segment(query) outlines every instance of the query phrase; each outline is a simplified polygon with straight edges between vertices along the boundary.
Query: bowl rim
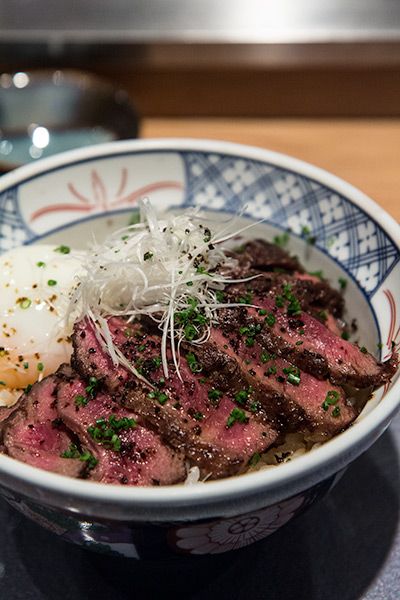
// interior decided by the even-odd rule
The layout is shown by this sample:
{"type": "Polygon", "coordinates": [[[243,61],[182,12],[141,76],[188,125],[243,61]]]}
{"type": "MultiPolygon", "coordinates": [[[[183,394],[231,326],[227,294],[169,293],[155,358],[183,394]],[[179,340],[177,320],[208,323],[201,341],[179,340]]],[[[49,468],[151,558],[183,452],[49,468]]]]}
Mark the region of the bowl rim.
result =
{"type": "MultiPolygon", "coordinates": [[[[372,438],[371,443],[375,440],[374,431],[383,431],[400,405],[400,377],[375,408],[356,424],[315,450],[299,457],[294,461],[282,464],[277,469],[271,468],[202,484],[186,486],[178,485],[156,487],[126,487],[75,479],[33,467],[0,453],[0,471],[11,479],[15,479],[26,482],[35,487],[44,489],[70,498],[74,497],[82,500],[122,504],[132,506],[170,508],[172,503],[176,505],[208,504],[261,492],[265,493],[297,481],[306,481],[312,472],[323,471],[326,476],[344,466],[355,457],[355,448],[363,446],[358,453],[366,449],[366,439],[372,438]]],[[[150,151],[185,151],[219,153],[272,164],[280,168],[302,175],[335,191],[363,210],[375,221],[374,215],[379,215],[379,224],[400,251],[399,225],[383,208],[357,188],[337,176],[311,164],[284,154],[258,147],[224,141],[189,138],[158,138],[153,139],[121,141],[87,147],[58,154],[18,168],[0,178],[0,194],[38,175],[91,160],[150,151]]]]}

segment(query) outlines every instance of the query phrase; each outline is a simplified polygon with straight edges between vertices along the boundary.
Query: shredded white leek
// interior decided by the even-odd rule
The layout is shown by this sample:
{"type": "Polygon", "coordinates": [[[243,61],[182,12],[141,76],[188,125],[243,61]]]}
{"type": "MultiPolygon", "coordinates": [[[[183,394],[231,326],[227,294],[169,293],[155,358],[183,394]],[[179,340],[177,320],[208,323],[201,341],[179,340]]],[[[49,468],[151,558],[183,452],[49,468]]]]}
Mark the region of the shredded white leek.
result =
{"type": "Polygon", "coordinates": [[[189,464],[187,464],[186,467],[187,472],[187,476],[184,482],[184,485],[188,486],[196,484],[200,482],[200,472],[199,467],[195,466],[189,467],[189,464]]]}
{"type": "Polygon", "coordinates": [[[236,266],[237,261],[226,253],[222,243],[235,237],[250,226],[232,231],[233,219],[223,222],[212,221],[195,209],[191,209],[179,215],[168,214],[158,218],[150,202],[145,200],[140,203],[141,222],[116,231],[101,244],[93,243],[84,263],[84,273],[71,301],[69,316],[79,307],[82,316],[88,317],[95,325],[98,337],[116,365],[120,364],[129,369],[139,378],[144,379],[113,343],[106,319],[111,316],[125,316],[131,321],[145,315],[154,319],[162,333],[161,354],[164,375],[168,378],[170,357],[179,375],[179,348],[182,341],[187,338],[187,330],[179,317],[180,312],[194,306],[204,318],[204,323],[191,325],[190,341],[196,345],[208,340],[210,326],[217,321],[217,310],[227,305],[218,300],[219,294],[231,280],[219,274],[221,267],[229,269],[236,266]]]}

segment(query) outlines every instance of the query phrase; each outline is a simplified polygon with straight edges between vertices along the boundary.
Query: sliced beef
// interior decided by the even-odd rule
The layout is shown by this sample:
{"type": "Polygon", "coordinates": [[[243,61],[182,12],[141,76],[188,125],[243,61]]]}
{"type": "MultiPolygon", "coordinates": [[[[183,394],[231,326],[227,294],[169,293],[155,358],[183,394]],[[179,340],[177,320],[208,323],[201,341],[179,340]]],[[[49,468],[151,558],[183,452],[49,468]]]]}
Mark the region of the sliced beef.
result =
{"type": "Polygon", "coordinates": [[[320,433],[324,436],[332,436],[347,427],[357,416],[356,411],[347,401],[343,390],[326,380],[319,380],[308,373],[302,371],[284,359],[271,352],[266,352],[250,329],[246,332],[243,327],[240,331],[236,330],[225,336],[221,329],[212,328],[209,343],[214,345],[218,353],[236,362],[240,369],[242,377],[240,383],[243,387],[243,378],[246,383],[245,390],[250,390],[246,399],[250,406],[256,401],[260,404],[271,420],[282,424],[289,431],[311,430],[320,433]]]}
{"type": "Polygon", "coordinates": [[[6,407],[2,406],[4,407],[0,407],[0,423],[1,423],[9,417],[11,413],[12,412],[10,408],[6,407]]]}
{"type": "Polygon", "coordinates": [[[323,321],[328,330],[329,330],[334,334],[337,336],[341,336],[344,331],[346,331],[345,324],[344,322],[337,319],[335,319],[331,313],[326,313],[326,314],[323,319],[318,319],[323,321]]]}
{"type": "MultiPolygon", "coordinates": [[[[154,389],[147,387],[127,372],[123,373],[123,379],[111,369],[105,372],[103,352],[99,344],[88,363],[82,348],[77,348],[74,357],[74,363],[82,374],[100,375],[106,387],[119,395],[120,402],[137,413],[158,432],[169,445],[185,453],[190,462],[198,466],[203,474],[215,478],[230,475],[243,470],[254,453],[265,451],[277,438],[277,432],[267,423],[242,410],[227,396],[212,398],[211,387],[204,381],[200,373],[193,373],[183,355],[180,368],[181,380],[171,367],[171,377],[164,382],[160,359],[160,337],[143,330],[140,324],[130,325],[120,319],[110,319],[110,328],[115,343],[132,364],[154,385],[154,389]],[[227,426],[232,413],[235,409],[240,411],[242,421],[235,419],[231,426],[227,426]],[[94,368],[96,356],[99,360],[99,369],[94,368]]],[[[88,336],[74,335],[74,344],[83,345],[87,343],[88,336]]],[[[95,342],[90,338],[91,348],[95,342]]]]}
{"type": "Polygon", "coordinates": [[[294,273],[296,274],[266,273],[251,272],[246,275],[259,275],[247,283],[230,284],[227,288],[228,296],[233,300],[239,300],[249,295],[253,304],[253,297],[258,296],[262,297],[270,293],[281,294],[286,286],[290,286],[292,292],[296,297],[300,303],[302,310],[310,312],[320,319],[325,317],[321,313],[327,311],[332,314],[335,318],[339,318],[343,316],[344,302],[342,294],[330,286],[328,282],[306,274],[294,273]]]}
{"type": "Polygon", "coordinates": [[[173,484],[183,480],[186,474],[183,456],[167,447],[156,433],[143,426],[139,417],[135,414],[123,408],[108,393],[98,392],[93,398],[88,391],[87,383],[74,372],[70,378],[64,376],[57,392],[57,408],[59,416],[76,435],[79,439],[83,448],[91,453],[98,462],[89,475],[92,479],[105,483],[137,485],[136,486],[173,484]],[[110,439],[111,434],[116,436],[110,439]]]}
{"type": "MultiPolygon", "coordinates": [[[[201,364],[197,363],[193,348],[181,350],[181,358],[179,368],[179,377],[170,363],[171,374],[165,383],[159,357],[160,345],[154,346],[158,339],[148,334],[144,350],[139,353],[143,361],[142,368],[146,369],[146,377],[158,387],[158,393],[167,393],[171,398],[172,402],[177,399],[173,406],[183,422],[187,421],[189,426],[196,436],[200,436],[202,440],[214,445],[222,453],[234,453],[243,458],[245,462],[256,452],[262,452],[278,438],[276,432],[261,418],[248,414],[246,416],[247,423],[234,422],[234,426],[227,427],[227,423],[231,413],[236,409],[236,402],[227,394],[222,394],[204,377],[201,364]]],[[[132,361],[138,360],[137,343],[133,354],[125,352],[132,361]]]]}
{"type": "Polygon", "coordinates": [[[9,407],[3,406],[0,407],[0,426],[5,420],[9,418],[9,417],[14,411],[18,409],[22,398],[19,398],[15,404],[9,407]]]}
{"type": "Polygon", "coordinates": [[[231,254],[238,260],[238,269],[241,273],[247,271],[253,270],[266,271],[282,270],[290,272],[296,271],[300,272],[304,271],[297,258],[292,256],[286,251],[278,245],[270,243],[262,239],[257,239],[246,242],[231,254]]]}
{"type": "Polygon", "coordinates": [[[179,415],[172,402],[161,407],[156,400],[150,400],[147,393],[139,386],[130,389],[127,385],[122,398],[122,403],[136,411],[159,432],[160,436],[172,446],[185,454],[191,465],[195,465],[199,467],[202,477],[207,477],[212,479],[230,476],[241,472],[246,465],[244,458],[235,453],[222,452],[213,444],[203,440],[201,436],[202,430],[200,425],[192,427],[189,422],[179,418],[179,415]]]}
{"type": "Polygon", "coordinates": [[[49,376],[41,382],[34,385],[29,393],[25,394],[21,400],[18,409],[12,413],[3,425],[3,442],[5,450],[10,456],[33,466],[64,475],[78,477],[83,476],[87,468],[86,463],[77,459],[66,460],[61,457],[62,453],[67,452],[73,442],[73,438],[70,431],[66,429],[59,419],[55,405],[55,393],[58,381],[56,376],[49,376]]]}
{"type": "MultiPolygon", "coordinates": [[[[168,378],[164,374],[161,357],[161,334],[153,320],[145,319],[131,323],[121,318],[109,318],[108,325],[114,350],[125,358],[122,365],[100,337],[90,319],[83,319],[74,326],[72,360],[55,374],[34,385],[12,409],[0,409],[0,450],[26,463],[59,473],[106,483],[142,486],[174,484],[185,480],[187,466],[198,466],[202,478],[216,479],[244,472],[255,457],[287,440],[286,434],[311,432],[313,441],[324,441],[348,427],[361,409],[348,398],[351,387],[361,389],[364,395],[390,380],[397,368],[397,355],[381,364],[365,349],[342,339],[343,296],[325,281],[306,273],[298,261],[278,245],[260,239],[244,243],[242,247],[229,254],[237,260],[215,270],[232,280],[252,278],[246,282],[231,283],[224,288],[225,303],[234,305],[219,311],[217,323],[213,322],[206,342],[198,344],[180,340],[178,356],[179,366],[176,371],[171,348],[167,347],[168,378]]],[[[191,308],[176,315],[176,322],[183,325],[189,338],[200,309],[193,298],[191,308]]]]}
{"type": "MultiPolygon", "coordinates": [[[[107,389],[114,390],[129,378],[129,373],[123,368],[118,365],[114,365],[110,356],[105,350],[96,335],[95,329],[92,324],[88,319],[83,319],[75,323],[72,338],[73,347],[74,349],[71,361],[73,367],[87,378],[94,377],[100,382],[107,376],[107,389]]],[[[121,321],[121,327],[116,326],[114,334],[122,346],[124,333],[130,331],[128,324],[121,321]]],[[[115,322],[111,320],[110,323],[115,322]]]]}
{"type": "Polygon", "coordinates": [[[304,311],[294,316],[287,315],[288,303],[284,300],[281,307],[276,306],[277,299],[270,295],[262,297],[256,296],[253,303],[267,311],[267,316],[259,315],[260,311],[249,307],[241,309],[227,309],[222,316],[221,328],[228,334],[241,326],[252,326],[256,323],[260,323],[262,327],[257,339],[266,350],[288,360],[303,370],[321,379],[330,378],[332,382],[340,385],[348,384],[357,388],[379,387],[392,377],[397,367],[396,356],[384,363],[380,363],[368,352],[334,334],[322,323],[304,311]],[[270,314],[273,321],[270,326],[265,322],[270,314]]]}

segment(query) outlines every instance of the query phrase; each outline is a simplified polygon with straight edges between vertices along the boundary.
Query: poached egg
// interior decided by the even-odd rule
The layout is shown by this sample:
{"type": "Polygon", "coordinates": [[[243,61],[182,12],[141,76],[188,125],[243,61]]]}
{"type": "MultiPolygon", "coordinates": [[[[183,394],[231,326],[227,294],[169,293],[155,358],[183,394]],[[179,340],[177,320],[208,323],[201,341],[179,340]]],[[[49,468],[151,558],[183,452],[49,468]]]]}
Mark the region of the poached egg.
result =
{"type": "Polygon", "coordinates": [[[67,246],[37,245],[19,247],[6,252],[0,256],[0,405],[9,406],[16,402],[22,390],[48,374],[53,373],[64,362],[69,362],[72,350],[70,336],[72,332],[65,319],[71,297],[79,282],[79,275],[82,271],[82,260],[78,252],[73,251],[67,246]]]}

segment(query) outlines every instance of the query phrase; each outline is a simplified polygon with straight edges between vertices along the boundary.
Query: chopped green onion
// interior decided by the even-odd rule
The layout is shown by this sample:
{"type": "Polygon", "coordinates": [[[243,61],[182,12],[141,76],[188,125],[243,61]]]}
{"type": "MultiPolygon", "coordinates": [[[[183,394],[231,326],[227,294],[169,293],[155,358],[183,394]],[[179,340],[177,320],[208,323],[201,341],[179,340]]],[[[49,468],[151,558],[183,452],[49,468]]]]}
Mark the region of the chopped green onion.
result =
{"type": "Polygon", "coordinates": [[[89,383],[85,390],[92,398],[94,397],[100,384],[100,382],[97,378],[93,376],[89,378],[89,383]]]}
{"type": "Polygon", "coordinates": [[[88,469],[92,469],[98,464],[98,460],[87,450],[80,452],[76,444],[71,443],[68,449],[59,455],[63,458],[70,459],[78,459],[81,461],[86,462],[88,469]]]}
{"type": "Polygon", "coordinates": [[[257,452],[251,456],[251,457],[248,464],[253,467],[257,465],[261,458],[261,455],[257,452]]]}
{"type": "Polygon", "coordinates": [[[150,360],[152,360],[153,368],[157,369],[158,368],[161,366],[162,362],[162,361],[161,357],[157,356],[158,357],[154,357],[150,360]]]}
{"type": "Polygon", "coordinates": [[[227,420],[226,424],[226,428],[230,428],[236,423],[240,423],[244,424],[248,423],[249,419],[246,415],[244,411],[236,407],[234,408],[233,408],[227,420]]]}
{"type": "Polygon", "coordinates": [[[271,355],[265,352],[262,352],[260,356],[260,359],[261,363],[265,363],[269,361],[271,359],[271,355]]]}
{"type": "Polygon", "coordinates": [[[248,292],[245,296],[239,297],[237,300],[238,303],[243,304],[250,304],[252,303],[253,295],[251,292],[248,292]]]}
{"type": "Polygon", "coordinates": [[[223,394],[223,392],[217,389],[210,389],[208,392],[208,397],[211,401],[215,401],[219,399],[223,394]]]}
{"type": "Polygon", "coordinates": [[[307,243],[312,245],[315,244],[316,240],[316,237],[311,235],[311,229],[307,226],[303,226],[301,232],[302,236],[303,236],[307,243]]]}
{"type": "Polygon", "coordinates": [[[195,339],[198,333],[197,329],[191,324],[187,324],[184,328],[184,336],[186,340],[191,341],[195,339]]]}
{"type": "Polygon", "coordinates": [[[322,280],[323,278],[324,280],[324,272],[322,270],[318,270],[313,272],[308,272],[309,275],[312,276],[316,277],[322,280]]]}
{"type": "Polygon", "coordinates": [[[147,394],[148,398],[155,399],[162,405],[163,405],[167,402],[169,398],[167,394],[158,390],[153,390],[147,394]]]}
{"type": "Polygon", "coordinates": [[[87,405],[89,400],[88,398],[80,394],[79,394],[75,396],[75,405],[78,407],[83,407],[87,405]]]}
{"type": "Polygon", "coordinates": [[[241,404],[245,404],[249,396],[249,392],[246,390],[240,390],[240,391],[234,394],[234,398],[237,403],[241,404]]]}
{"type": "Polygon", "coordinates": [[[300,384],[300,376],[295,375],[292,373],[290,373],[287,378],[287,382],[297,386],[300,384]]]}
{"type": "Polygon", "coordinates": [[[70,252],[70,247],[65,245],[61,245],[54,249],[54,252],[58,252],[62,254],[69,254],[70,252]]]}
{"type": "Polygon", "coordinates": [[[80,453],[76,444],[71,443],[68,449],[61,454],[60,456],[63,458],[75,459],[80,457],[80,453]]]}
{"type": "Polygon", "coordinates": [[[297,386],[300,384],[300,377],[301,373],[299,368],[294,366],[291,366],[283,368],[283,373],[288,376],[287,377],[287,382],[297,386]]]}
{"type": "Polygon", "coordinates": [[[302,312],[300,303],[298,299],[294,297],[293,298],[290,302],[287,309],[287,314],[290,316],[299,316],[302,312]]]}
{"type": "Polygon", "coordinates": [[[200,265],[200,266],[197,267],[196,272],[196,273],[201,274],[208,275],[206,276],[212,277],[212,274],[208,272],[206,268],[205,267],[200,265]]]}
{"type": "Polygon", "coordinates": [[[79,460],[86,462],[88,469],[91,470],[95,468],[98,463],[98,459],[97,459],[87,450],[80,454],[79,460]]]}
{"type": "Polygon", "coordinates": [[[204,419],[204,414],[198,411],[197,411],[193,414],[193,418],[198,421],[200,421],[204,419]]]}
{"type": "Polygon", "coordinates": [[[265,318],[264,321],[267,325],[271,327],[275,324],[276,320],[276,319],[273,313],[271,312],[269,312],[265,318]]]}
{"type": "Polygon", "coordinates": [[[328,410],[329,406],[337,404],[341,395],[335,390],[329,390],[326,395],[326,397],[324,401],[321,406],[325,412],[326,411],[328,410]]]}
{"type": "Polygon", "coordinates": [[[204,242],[207,243],[211,240],[211,232],[209,228],[205,228],[204,231],[204,242]]]}
{"type": "Polygon", "coordinates": [[[195,373],[201,372],[202,368],[202,367],[198,362],[194,353],[188,353],[186,356],[186,360],[189,367],[192,372],[195,373]]]}
{"type": "Polygon", "coordinates": [[[140,212],[138,209],[131,214],[128,224],[129,226],[138,224],[139,222],[140,224],[140,212]]]}
{"type": "Polygon", "coordinates": [[[264,374],[266,376],[273,375],[277,373],[277,368],[275,365],[271,365],[264,374]]]}
{"type": "Polygon", "coordinates": [[[285,232],[280,235],[275,236],[273,239],[273,243],[278,246],[282,247],[286,246],[289,241],[290,237],[288,233],[286,232],[285,232]]]}
{"type": "Polygon", "coordinates": [[[164,405],[168,400],[168,395],[163,392],[159,392],[157,398],[157,402],[158,400],[159,404],[164,405]]]}
{"type": "Polygon", "coordinates": [[[100,418],[95,421],[95,424],[88,427],[87,431],[95,442],[104,446],[117,452],[120,451],[122,444],[120,439],[117,434],[120,430],[125,430],[136,427],[137,424],[134,418],[123,417],[119,420],[115,415],[111,414],[107,420],[104,418],[100,418]]]}

